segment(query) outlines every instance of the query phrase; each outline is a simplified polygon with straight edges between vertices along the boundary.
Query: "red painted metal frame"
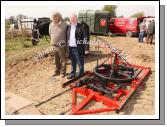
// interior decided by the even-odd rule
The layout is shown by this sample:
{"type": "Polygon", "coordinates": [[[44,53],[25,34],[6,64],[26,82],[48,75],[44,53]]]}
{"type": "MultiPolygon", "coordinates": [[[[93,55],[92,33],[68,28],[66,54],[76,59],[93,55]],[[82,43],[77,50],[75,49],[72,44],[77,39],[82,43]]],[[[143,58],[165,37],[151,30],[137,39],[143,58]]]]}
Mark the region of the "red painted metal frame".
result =
{"type": "MultiPolygon", "coordinates": [[[[131,66],[139,68],[143,69],[142,70],[138,76],[129,84],[127,85],[130,86],[130,89],[125,89],[121,88],[116,91],[117,95],[113,98],[108,97],[103,95],[100,93],[84,87],[77,87],[73,89],[72,109],[71,115],[80,115],[85,114],[98,113],[108,111],[120,111],[130,97],[135,91],[138,87],[140,85],[141,85],[143,80],[144,80],[151,70],[152,69],[140,66],[134,65],[131,64],[131,66]],[[84,109],[88,103],[92,102],[90,101],[94,101],[99,102],[105,105],[105,107],[104,108],[94,109],[88,110],[90,109],[84,109]],[[79,94],[85,97],[82,101],[81,103],[77,104],[77,94],[79,94]]],[[[112,88],[114,87],[112,83],[108,85],[112,88]]],[[[88,73],[88,77],[94,73],[88,73]]]]}

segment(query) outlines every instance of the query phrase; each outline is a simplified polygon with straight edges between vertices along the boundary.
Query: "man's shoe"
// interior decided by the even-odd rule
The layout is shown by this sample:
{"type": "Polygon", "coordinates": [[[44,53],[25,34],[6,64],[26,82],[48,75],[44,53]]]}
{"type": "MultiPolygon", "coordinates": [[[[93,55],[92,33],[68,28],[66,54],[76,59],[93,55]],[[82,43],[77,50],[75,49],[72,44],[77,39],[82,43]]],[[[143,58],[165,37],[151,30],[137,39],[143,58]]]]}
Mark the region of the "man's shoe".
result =
{"type": "Polygon", "coordinates": [[[60,75],[60,73],[55,73],[51,76],[54,77],[60,75]]]}
{"type": "Polygon", "coordinates": [[[67,79],[71,79],[75,78],[75,76],[71,76],[71,75],[67,77],[67,79]]]}
{"type": "Polygon", "coordinates": [[[61,78],[64,78],[66,75],[65,74],[61,74],[61,78]]]}

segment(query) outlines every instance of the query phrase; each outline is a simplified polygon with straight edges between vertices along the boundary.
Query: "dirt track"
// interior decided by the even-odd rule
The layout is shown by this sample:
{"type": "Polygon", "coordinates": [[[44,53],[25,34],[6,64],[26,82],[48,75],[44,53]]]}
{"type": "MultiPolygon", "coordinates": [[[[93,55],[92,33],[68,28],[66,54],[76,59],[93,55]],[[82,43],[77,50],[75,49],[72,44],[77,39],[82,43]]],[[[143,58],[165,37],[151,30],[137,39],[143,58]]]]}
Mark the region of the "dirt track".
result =
{"type": "MultiPolygon", "coordinates": [[[[65,90],[60,85],[68,79],[64,78],[59,77],[55,80],[51,80],[50,77],[54,71],[54,66],[53,61],[51,57],[47,57],[37,62],[33,62],[32,60],[21,61],[15,64],[11,64],[8,66],[6,66],[6,72],[5,76],[6,86],[6,91],[10,91],[21,96],[33,101],[37,103],[48,98],[54,94],[58,93],[65,90]]],[[[115,37],[107,38],[109,37],[102,37],[106,40],[112,42],[113,46],[118,48],[129,55],[127,58],[129,62],[135,64],[148,67],[151,67],[152,72],[148,79],[144,83],[143,85],[139,87],[135,94],[133,95],[124,108],[119,114],[124,114],[128,115],[132,114],[139,115],[154,115],[154,108],[155,104],[154,99],[155,90],[154,92],[155,80],[155,70],[154,66],[155,62],[155,49],[154,45],[140,44],[137,42],[137,38],[115,37]]],[[[37,108],[45,114],[60,114],[62,111],[66,111],[71,108],[71,91],[65,94],[42,105],[37,108]]],[[[91,70],[96,64],[96,59],[93,55],[85,59],[86,64],[85,65],[85,70],[91,70]]],[[[93,103],[88,107],[99,107],[102,105],[93,103]]],[[[68,61],[67,69],[67,73],[71,72],[70,71],[70,61],[68,61]]],[[[113,112],[105,112],[99,114],[116,114],[113,112]]],[[[66,114],[70,113],[68,111],[66,114]]]]}

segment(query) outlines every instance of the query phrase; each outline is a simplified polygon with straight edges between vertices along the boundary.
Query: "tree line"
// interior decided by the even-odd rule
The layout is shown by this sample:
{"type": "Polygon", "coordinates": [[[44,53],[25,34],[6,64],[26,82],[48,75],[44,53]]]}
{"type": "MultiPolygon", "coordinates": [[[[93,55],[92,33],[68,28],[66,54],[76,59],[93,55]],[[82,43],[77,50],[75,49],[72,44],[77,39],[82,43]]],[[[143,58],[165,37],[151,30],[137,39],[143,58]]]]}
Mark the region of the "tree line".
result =
{"type": "MultiPolygon", "coordinates": [[[[101,9],[104,11],[106,11],[110,12],[112,17],[116,17],[123,18],[124,16],[123,15],[117,16],[116,13],[117,6],[115,5],[103,5],[105,6],[101,9]]],[[[137,12],[133,14],[129,17],[133,18],[137,18],[141,16],[145,16],[144,12],[137,12]]]]}

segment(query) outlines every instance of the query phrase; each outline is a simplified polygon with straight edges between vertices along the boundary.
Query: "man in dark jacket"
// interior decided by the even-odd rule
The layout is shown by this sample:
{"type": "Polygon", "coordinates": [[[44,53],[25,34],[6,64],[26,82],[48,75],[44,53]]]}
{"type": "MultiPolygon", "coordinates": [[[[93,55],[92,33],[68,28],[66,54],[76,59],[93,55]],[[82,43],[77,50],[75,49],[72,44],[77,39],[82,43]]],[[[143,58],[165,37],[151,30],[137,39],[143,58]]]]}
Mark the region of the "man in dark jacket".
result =
{"type": "Polygon", "coordinates": [[[82,75],[84,72],[84,61],[85,45],[83,43],[84,39],[85,41],[87,37],[84,31],[84,28],[83,30],[80,23],[78,23],[77,16],[74,14],[72,14],[70,18],[70,23],[71,23],[67,28],[67,39],[69,47],[69,56],[71,60],[72,65],[72,69],[70,74],[71,75],[66,78],[70,79],[74,78],[76,75],[76,66],[78,63],[79,67],[79,72],[78,76],[82,75]]]}
{"type": "Polygon", "coordinates": [[[151,22],[150,20],[150,22],[147,29],[147,40],[146,38],[147,44],[149,43],[152,44],[153,37],[155,33],[155,23],[153,19],[151,22]],[[150,41],[149,42],[149,40],[150,40],[150,41]]]}

